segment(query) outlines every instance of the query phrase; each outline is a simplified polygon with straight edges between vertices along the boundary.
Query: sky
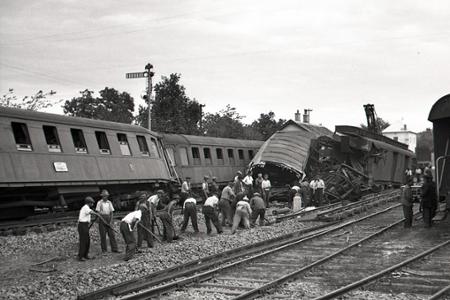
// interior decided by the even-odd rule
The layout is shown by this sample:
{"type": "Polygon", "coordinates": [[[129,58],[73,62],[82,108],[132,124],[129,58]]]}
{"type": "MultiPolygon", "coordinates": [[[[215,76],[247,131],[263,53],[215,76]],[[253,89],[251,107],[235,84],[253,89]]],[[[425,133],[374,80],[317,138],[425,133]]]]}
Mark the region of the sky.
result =
{"type": "MultiPolygon", "coordinates": [[[[150,62],[154,67],[154,83],[173,73],[181,73],[181,84],[185,86],[187,95],[205,105],[204,111],[214,113],[223,109],[229,104],[245,117],[244,122],[252,122],[262,113],[274,112],[276,118],[293,119],[296,110],[311,109],[311,123],[324,125],[333,131],[335,125],[359,125],[366,122],[363,104],[374,103],[378,115],[400,129],[405,122],[410,130],[418,132],[432,126],[427,117],[433,103],[450,92],[450,4],[446,1],[385,0],[371,1],[357,0],[337,1],[195,0],[91,1],[69,0],[1,0],[0,8],[0,95],[5,95],[11,87],[17,96],[31,95],[40,90],[57,92],[53,99],[70,99],[78,96],[80,91],[87,89],[97,92],[107,86],[132,94],[137,105],[142,103],[141,96],[145,91],[145,79],[125,79],[125,73],[144,71],[144,66],[150,62]]],[[[46,110],[62,114],[61,104],[46,110]]]]}

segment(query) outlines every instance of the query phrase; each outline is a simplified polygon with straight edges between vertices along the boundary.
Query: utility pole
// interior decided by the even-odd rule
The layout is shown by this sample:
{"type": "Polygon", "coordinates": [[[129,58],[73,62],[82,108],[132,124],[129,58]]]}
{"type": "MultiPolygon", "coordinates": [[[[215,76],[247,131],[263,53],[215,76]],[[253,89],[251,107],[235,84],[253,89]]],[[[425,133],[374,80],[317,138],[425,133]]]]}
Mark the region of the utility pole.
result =
{"type": "Polygon", "coordinates": [[[142,72],[140,72],[126,73],[126,78],[128,79],[143,78],[147,78],[146,95],[144,96],[148,101],[148,129],[151,130],[151,103],[152,83],[152,77],[154,76],[154,72],[152,71],[153,67],[153,65],[149,63],[144,67],[146,71],[142,72]]]}

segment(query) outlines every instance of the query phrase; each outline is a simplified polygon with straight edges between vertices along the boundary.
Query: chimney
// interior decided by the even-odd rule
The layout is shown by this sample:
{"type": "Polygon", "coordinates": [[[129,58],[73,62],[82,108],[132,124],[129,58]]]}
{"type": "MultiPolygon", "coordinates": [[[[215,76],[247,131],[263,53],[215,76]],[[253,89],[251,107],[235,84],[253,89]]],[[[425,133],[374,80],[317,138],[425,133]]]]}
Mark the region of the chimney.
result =
{"type": "Polygon", "coordinates": [[[297,122],[301,122],[301,113],[300,115],[298,108],[297,111],[295,114],[295,121],[297,122]]]}
{"type": "Polygon", "coordinates": [[[403,129],[405,131],[407,131],[407,125],[405,123],[403,129]]]}
{"type": "Polygon", "coordinates": [[[306,124],[310,123],[310,111],[313,111],[310,109],[304,109],[303,122],[304,123],[308,123],[306,124]]]}

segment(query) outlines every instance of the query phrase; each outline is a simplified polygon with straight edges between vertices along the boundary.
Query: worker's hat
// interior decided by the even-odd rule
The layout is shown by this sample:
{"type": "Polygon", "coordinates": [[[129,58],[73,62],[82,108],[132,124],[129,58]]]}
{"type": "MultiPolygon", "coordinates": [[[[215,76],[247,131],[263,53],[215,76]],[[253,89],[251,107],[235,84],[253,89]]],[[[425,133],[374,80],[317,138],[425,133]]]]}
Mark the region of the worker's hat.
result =
{"type": "Polygon", "coordinates": [[[94,204],[95,202],[93,198],[89,196],[88,195],[85,199],[85,204],[91,203],[94,204]]]}
{"type": "Polygon", "coordinates": [[[261,196],[260,193],[256,192],[252,195],[257,196],[261,196]]]}
{"type": "Polygon", "coordinates": [[[180,199],[180,196],[178,194],[174,194],[172,198],[175,199],[180,199]]]}
{"type": "Polygon", "coordinates": [[[159,193],[162,194],[164,193],[164,191],[160,189],[156,191],[159,195],[159,193]]]}
{"type": "Polygon", "coordinates": [[[243,199],[245,201],[249,201],[248,197],[246,196],[244,196],[243,199]]]}
{"type": "Polygon", "coordinates": [[[108,190],[104,189],[103,189],[100,194],[100,196],[109,196],[109,194],[108,190]]]}
{"type": "Polygon", "coordinates": [[[210,176],[206,175],[205,174],[204,179],[209,179],[209,177],[210,176]]]}
{"type": "Polygon", "coordinates": [[[213,175],[212,180],[217,180],[217,177],[214,176],[213,175]]]}

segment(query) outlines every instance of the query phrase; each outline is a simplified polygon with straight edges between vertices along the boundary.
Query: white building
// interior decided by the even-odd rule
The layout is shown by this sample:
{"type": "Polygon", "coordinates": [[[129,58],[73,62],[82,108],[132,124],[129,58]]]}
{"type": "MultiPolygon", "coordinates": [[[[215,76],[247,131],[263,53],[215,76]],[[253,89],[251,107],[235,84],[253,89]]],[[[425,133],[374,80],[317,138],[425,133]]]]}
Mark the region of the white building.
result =
{"type": "Polygon", "coordinates": [[[405,124],[401,127],[397,125],[392,125],[385,129],[382,134],[387,137],[400,142],[408,145],[409,150],[415,152],[415,150],[417,143],[417,134],[413,132],[408,130],[406,124],[405,124]]]}

